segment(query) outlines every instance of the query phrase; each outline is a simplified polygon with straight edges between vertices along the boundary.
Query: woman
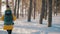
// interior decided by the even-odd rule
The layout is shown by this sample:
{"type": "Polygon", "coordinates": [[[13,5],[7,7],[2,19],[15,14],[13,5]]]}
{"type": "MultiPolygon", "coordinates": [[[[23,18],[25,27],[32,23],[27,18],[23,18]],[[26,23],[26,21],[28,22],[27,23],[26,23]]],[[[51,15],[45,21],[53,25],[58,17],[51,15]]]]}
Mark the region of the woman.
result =
{"type": "Polygon", "coordinates": [[[7,30],[8,34],[11,34],[12,32],[13,27],[14,23],[13,21],[17,19],[16,18],[13,14],[12,16],[12,12],[9,6],[7,4],[7,11],[6,9],[5,14],[1,17],[1,21],[2,19],[4,21],[4,25],[3,29],[6,30],[7,30]]]}

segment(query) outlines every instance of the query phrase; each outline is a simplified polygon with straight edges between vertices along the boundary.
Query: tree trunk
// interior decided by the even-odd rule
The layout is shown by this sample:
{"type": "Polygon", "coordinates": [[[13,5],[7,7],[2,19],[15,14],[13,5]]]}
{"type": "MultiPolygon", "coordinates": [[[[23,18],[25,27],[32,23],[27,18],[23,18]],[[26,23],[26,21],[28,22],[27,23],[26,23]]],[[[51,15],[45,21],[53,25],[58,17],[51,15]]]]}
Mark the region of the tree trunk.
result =
{"type": "Polygon", "coordinates": [[[57,15],[57,4],[58,0],[56,0],[56,17],[57,15]]]}
{"type": "Polygon", "coordinates": [[[0,0],[0,17],[1,15],[1,1],[3,0],[0,0]]]}
{"type": "Polygon", "coordinates": [[[47,0],[45,0],[45,12],[44,17],[46,21],[47,18],[47,0]]]}
{"type": "Polygon", "coordinates": [[[17,0],[15,0],[15,5],[14,10],[14,14],[16,17],[16,12],[17,4],[17,0]]]}
{"type": "Polygon", "coordinates": [[[25,3],[25,17],[26,15],[27,10],[26,12],[27,8],[26,10],[27,6],[27,3],[25,3]]]}
{"type": "Polygon", "coordinates": [[[49,4],[49,8],[48,19],[48,27],[51,27],[52,25],[52,0],[48,0],[49,4]]]}
{"type": "Polygon", "coordinates": [[[14,14],[14,0],[12,0],[12,11],[14,14]]]}
{"type": "Polygon", "coordinates": [[[17,18],[19,18],[19,10],[20,0],[18,0],[18,4],[17,13],[17,18]]]}
{"type": "Polygon", "coordinates": [[[41,25],[44,17],[45,7],[45,0],[42,0],[42,9],[40,17],[40,23],[41,25]]]}
{"type": "Polygon", "coordinates": [[[30,0],[30,5],[28,13],[28,22],[32,21],[31,20],[32,8],[32,0],[30,0]]]}
{"type": "Polygon", "coordinates": [[[23,18],[23,0],[22,1],[22,14],[21,14],[23,18]]]}
{"type": "Polygon", "coordinates": [[[6,7],[7,9],[8,1],[8,0],[6,0],[6,7]]]}
{"type": "Polygon", "coordinates": [[[35,16],[36,8],[36,0],[34,0],[34,18],[35,20],[35,16]]]}
{"type": "Polygon", "coordinates": [[[27,0],[25,0],[25,16],[26,18],[27,10],[27,0]]]}
{"type": "Polygon", "coordinates": [[[55,0],[53,0],[52,3],[52,11],[54,12],[52,12],[54,15],[55,17],[55,0]]]}

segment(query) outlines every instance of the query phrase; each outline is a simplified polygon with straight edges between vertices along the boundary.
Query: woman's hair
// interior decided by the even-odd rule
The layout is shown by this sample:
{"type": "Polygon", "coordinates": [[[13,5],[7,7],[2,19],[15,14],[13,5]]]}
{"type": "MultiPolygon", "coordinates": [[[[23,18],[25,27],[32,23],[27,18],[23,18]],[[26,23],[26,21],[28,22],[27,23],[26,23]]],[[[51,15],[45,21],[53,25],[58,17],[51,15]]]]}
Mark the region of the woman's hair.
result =
{"type": "Polygon", "coordinates": [[[11,15],[12,13],[11,9],[10,8],[8,4],[7,6],[7,10],[5,11],[5,15],[11,15]]]}
{"type": "Polygon", "coordinates": [[[8,4],[7,7],[8,8],[10,8],[8,4]]]}

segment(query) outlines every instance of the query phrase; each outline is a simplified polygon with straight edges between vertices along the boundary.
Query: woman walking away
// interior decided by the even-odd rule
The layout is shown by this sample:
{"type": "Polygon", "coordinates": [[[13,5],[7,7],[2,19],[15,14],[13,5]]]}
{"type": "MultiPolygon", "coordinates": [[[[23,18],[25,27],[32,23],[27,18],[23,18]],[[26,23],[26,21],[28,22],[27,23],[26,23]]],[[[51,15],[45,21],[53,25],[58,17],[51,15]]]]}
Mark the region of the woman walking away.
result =
{"type": "Polygon", "coordinates": [[[1,17],[2,18],[0,19],[4,21],[4,25],[3,29],[6,30],[7,30],[8,34],[11,34],[12,32],[13,27],[14,23],[14,20],[16,20],[16,18],[13,14],[12,16],[12,12],[9,6],[7,4],[7,11],[6,9],[5,14],[1,17]]]}

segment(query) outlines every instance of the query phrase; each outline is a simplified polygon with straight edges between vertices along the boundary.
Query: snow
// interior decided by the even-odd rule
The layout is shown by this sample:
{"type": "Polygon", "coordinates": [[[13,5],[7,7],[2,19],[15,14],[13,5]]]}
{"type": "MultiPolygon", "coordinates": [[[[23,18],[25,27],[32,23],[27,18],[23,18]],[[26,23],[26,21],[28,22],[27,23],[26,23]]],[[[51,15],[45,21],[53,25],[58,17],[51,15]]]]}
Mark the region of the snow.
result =
{"type": "MultiPolygon", "coordinates": [[[[60,21],[60,16],[53,16],[52,25],[52,27],[48,27],[48,25],[47,20],[43,20],[43,24],[39,24],[38,20],[39,22],[38,16],[34,21],[33,18],[31,22],[28,22],[26,17],[24,20],[24,18],[20,19],[17,19],[15,22],[14,20],[15,23],[14,28],[12,34],[60,34],[60,25],[59,21],[60,23],[59,19],[60,21]]],[[[0,30],[1,32],[0,33],[5,34],[7,34],[7,32],[2,29],[3,27],[3,21],[0,21],[1,22],[0,25],[0,30]]]]}
{"type": "MultiPolygon", "coordinates": [[[[12,34],[60,34],[60,15],[56,16],[53,16],[52,25],[52,27],[48,27],[48,21],[47,23],[48,20],[43,19],[43,24],[39,24],[39,16],[37,16],[35,20],[33,18],[32,16],[31,22],[28,22],[26,17],[21,17],[20,15],[20,19],[18,19],[15,21],[13,22],[15,23],[14,28],[12,32],[12,34]]],[[[0,22],[0,34],[7,34],[7,31],[5,30],[3,30],[3,23],[5,22],[1,21],[0,22]]],[[[3,11],[6,9],[2,10],[3,11]]]]}

